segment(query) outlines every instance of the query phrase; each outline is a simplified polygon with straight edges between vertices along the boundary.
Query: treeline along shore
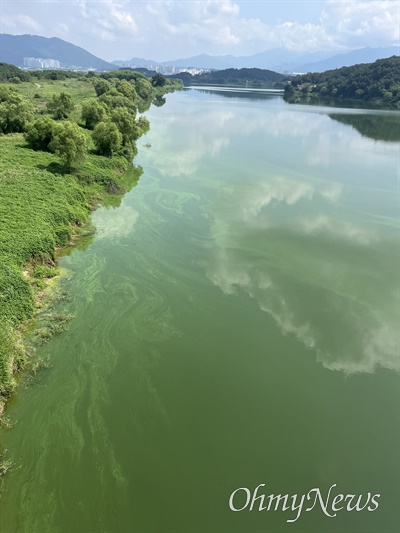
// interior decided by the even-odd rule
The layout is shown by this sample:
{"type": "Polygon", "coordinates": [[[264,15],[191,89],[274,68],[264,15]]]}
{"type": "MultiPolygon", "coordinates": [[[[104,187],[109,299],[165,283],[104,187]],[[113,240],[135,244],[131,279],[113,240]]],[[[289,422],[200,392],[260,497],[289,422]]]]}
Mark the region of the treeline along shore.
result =
{"type": "Polygon", "coordinates": [[[327,105],[343,105],[376,107],[392,109],[400,109],[400,56],[393,56],[389,58],[378,60],[373,63],[359,64],[353,66],[330,70],[320,73],[310,73],[292,77],[285,86],[284,99],[290,103],[309,103],[313,104],[320,103],[327,105]]]}
{"type": "MultiPolygon", "coordinates": [[[[83,232],[91,210],[108,194],[123,194],[136,182],[141,171],[131,164],[137,152],[136,142],[150,127],[148,120],[141,114],[153,104],[159,106],[165,103],[164,94],[182,87],[181,80],[169,80],[158,74],[149,79],[140,73],[129,70],[116,70],[101,74],[61,71],[24,71],[14,66],[2,63],[0,67],[0,422],[4,422],[3,413],[5,402],[16,387],[15,373],[30,364],[23,332],[45,300],[46,290],[58,273],[56,255],[57,248],[64,246],[83,232]]],[[[64,329],[69,317],[57,316],[40,333],[38,340],[43,341],[64,329]]]]}
{"type": "MultiPolygon", "coordinates": [[[[171,79],[181,79],[185,86],[195,86],[208,85],[265,89],[283,89],[285,101],[289,103],[316,104],[339,106],[400,109],[400,56],[393,56],[386,59],[381,59],[371,63],[359,64],[321,72],[312,72],[294,75],[282,74],[268,70],[256,68],[228,69],[214,71],[193,75],[187,72],[171,75],[171,79]]],[[[152,72],[145,69],[140,69],[148,74],[152,72]]]]}

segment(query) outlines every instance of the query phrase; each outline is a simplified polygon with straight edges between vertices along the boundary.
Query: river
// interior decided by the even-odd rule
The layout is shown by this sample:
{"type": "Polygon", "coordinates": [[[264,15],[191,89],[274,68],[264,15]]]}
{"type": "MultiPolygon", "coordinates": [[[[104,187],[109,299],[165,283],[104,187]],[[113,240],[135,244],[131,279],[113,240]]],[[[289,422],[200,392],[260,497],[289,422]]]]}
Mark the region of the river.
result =
{"type": "Polygon", "coordinates": [[[386,532],[399,530],[399,350],[398,221],[399,113],[391,112],[288,105],[280,95],[257,92],[192,89],[167,95],[167,104],[147,112],[152,129],[140,142],[136,163],[144,168],[140,180],[117,207],[101,207],[92,215],[97,234],[59,259],[67,274],[62,286],[70,297],[55,309],[75,316],[68,330],[39,349],[40,356],[51,356],[51,367],[41,371],[32,385],[20,388],[7,409],[15,428],[1,431],[1,443],[17,466],[6,478],[0,502],[1,533],[131,533],[386,532]],[[302,495],[317,487],[325,496],[335,483],[334,494],[381,495],[376,511],[340,511],[335,518],[325,515],[318,504],[290,524],[296,513],[290,510],[233,512],[229,507],[229,497],[237,488],[253,489],[263,483],[265,494],[302,495]]]}

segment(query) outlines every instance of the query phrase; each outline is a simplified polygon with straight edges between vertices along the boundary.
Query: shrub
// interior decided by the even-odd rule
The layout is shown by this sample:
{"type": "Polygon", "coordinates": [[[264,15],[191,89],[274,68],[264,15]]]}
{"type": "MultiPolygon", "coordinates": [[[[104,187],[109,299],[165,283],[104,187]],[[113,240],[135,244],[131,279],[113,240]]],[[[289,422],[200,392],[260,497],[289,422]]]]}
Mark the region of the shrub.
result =
{"type": "Polygon", "coordinates": [[[28,126],[25,135],[26,140],[34,150],[49,151],[49,145],[52,140],[53,134],[54,121],[45,115],[44,117],[39,118],[34,122],[28,126]]]}

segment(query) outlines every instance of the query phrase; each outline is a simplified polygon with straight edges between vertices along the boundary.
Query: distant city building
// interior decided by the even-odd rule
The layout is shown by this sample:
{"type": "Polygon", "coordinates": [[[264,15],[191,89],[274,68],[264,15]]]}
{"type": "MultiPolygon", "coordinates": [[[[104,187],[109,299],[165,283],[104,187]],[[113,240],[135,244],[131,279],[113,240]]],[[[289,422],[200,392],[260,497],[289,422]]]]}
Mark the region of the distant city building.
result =
{"type": "Polygon", "coordinates": [[[29,57],[23,57],[24,67],[32,68],[47,69],[60,69],[61,65],[59,60],[52,59],[46,58],[48,59],[29,57]]]}

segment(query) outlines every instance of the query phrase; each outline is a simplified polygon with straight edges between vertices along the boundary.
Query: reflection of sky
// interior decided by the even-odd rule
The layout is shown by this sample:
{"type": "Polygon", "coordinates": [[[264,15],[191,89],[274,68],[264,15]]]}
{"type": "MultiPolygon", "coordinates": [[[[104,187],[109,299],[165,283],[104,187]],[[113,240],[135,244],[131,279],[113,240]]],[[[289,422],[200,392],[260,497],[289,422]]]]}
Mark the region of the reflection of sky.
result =
{"type": "MultiPolygon", "coordinates": [[[[396,284],[394,279],[386,280],[378,299],[373,291],[352,290],[352,283],[357,283],[357,272],[347,265],[345,259],[337,260],[333,249],[330,263],[300,252],[301,237],[297,237],[298,245],[294,251],[289,250],[291,242],[284,242],[285,234],[280,235],[283,244],[275,249],[275,242],[261,258],[259,253],[246,251],[246,242],[252,238],[251,234],[239,236],[222,234],[218,225],[214,251],[208,256],[207,277],[226,294],[234,294],[239,290],[244,291],[257,302],[261,310],[269,314],[284,334],[292,334],[307,347],[315,351],[318,360],[327,368],[348,373],[373,371],[377,365],[393,370],[398,369],[398,323],[397,314],[399,295],[395,292],[396,284]]],[[[360,275],[362,283],[371,282],[379,285],[379,276],[365,270],[360,275]]],[[[263,244],[268,245],[268,233],[263,244]]]]}
{"type": "Polygon", "coordinates": [[[208,188],[205,195],[209,202],[205,214],[210,224],[213,244],[206,263],[206,276],[225,293],[232,295],[242,290],[256,301],[261,310],[269,314],[284,334],[290,334],[315,352],[317,358],[325,367],[349,373],[374,371],[377,365],[398,370],[398,310],[399,296],[395,252],[398,241],[393,218],[385,220],[386,210],[396,211],[398,145],[376,142],[363,137],[351,127],[332,121],[324,112],[312,113],[274,103],[270,106],[229,98],[222,107],[214,97],[205,100],[206,105],[182,105],[178,114],[169,113],[154,126],[152,141],[155,151],[151,162],[162,176],[185,180],[191,175],[190,185],[208,188]],[[166,134],[169,130],[177,133],[172,137],[166,134]]]}
{"type": "Polygon", "coordinates": [[[92,218],[96,228],[96,238],[101,239],[123,237],[128,235],[133,232],[134,228],[139,216],[138,212],[128,205],[122,204],[118,209],[108,208],[100,208],[93,213],[92,218]]]}
{"type": "MultiPolygon", "coordinates": [[[[398,154],[398,146],[365,139],[351,128],[332,121],[322,107],[313,113],[306,111],[300,106],[296,109],[291,106],[268,101],[264,104],[238,98],[224,99],[229,105],[220,105],[217,96],[201,97],[200,105],[181,105],[175,114],[169,112],[159,120],[155,114],[152,136],[154,148],[162,150],[157,154],[160,158],[159,169],[164,176],[187,176],[195,173],[205,157],[215,157],[228,150],[232,143],[245,142],[248,137],[261,136],[271,148],[283,141],[288,142],[287,150],[300,151],[303,165],[327,169],[339,159],[342,165],[358,165],[362,168],[372,166],[380,170],[391,165],[394,156],[398,154]],[[174,157],[170,158],[172,152],[174,157]]],[[[190,98],[190,93],[185,93],[184,98],[190,98]]],[[[336,179],[341,180],[343,176],[337,175],[336,179]]]]}

